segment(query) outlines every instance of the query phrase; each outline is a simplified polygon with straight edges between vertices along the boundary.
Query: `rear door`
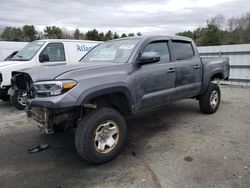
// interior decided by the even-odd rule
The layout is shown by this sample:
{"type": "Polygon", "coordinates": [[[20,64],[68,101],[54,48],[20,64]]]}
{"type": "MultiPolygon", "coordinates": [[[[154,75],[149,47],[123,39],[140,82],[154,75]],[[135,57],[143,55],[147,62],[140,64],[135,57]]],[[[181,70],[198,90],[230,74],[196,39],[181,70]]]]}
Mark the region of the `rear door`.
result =
{"type": "Polygon", "coordinates": [[[181,40],[171,40],[175,56],[174,58],[176,63],[176,85],[177,99],[185,98],[190,97],[197,95],[200,91],[202,83],[202,67],[200,58],[196,55],[195,56],[195,51],[193,47],[193,43],[189,41],[181,40]]]}
{"type": "Polygon", "coordinates": [[[175,90],[175,78],[176,80],[175,67],[174,62],[171,61],[171,57],[169,47],[168,40],[160,40],[158,41],[154,41],[148,42],[140,53],[147,52],[157,52],[161,58],[159,62],[155,63],[147,64],[141,66],[136,72],[136,88],[138,105],[139,109],[137,110],[142,110],[164,104],[169,102],[176,93],[175,90]]]}

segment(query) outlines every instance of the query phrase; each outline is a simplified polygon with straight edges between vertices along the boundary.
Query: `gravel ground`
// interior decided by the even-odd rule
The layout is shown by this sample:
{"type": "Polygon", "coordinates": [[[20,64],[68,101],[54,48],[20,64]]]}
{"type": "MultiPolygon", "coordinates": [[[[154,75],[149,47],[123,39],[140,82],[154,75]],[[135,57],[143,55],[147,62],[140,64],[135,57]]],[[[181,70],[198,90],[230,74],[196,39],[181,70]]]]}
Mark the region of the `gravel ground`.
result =
{"type": "Polygon", "coordinates": [[[128,142],[123,152],[114,161],[98,166],[92,166],[88,164],[79,157],[74,146],[74,132],[70,131],[52,135],[40,134],[37,128],[31,123],[27,121],[24,112],[16,110],[7,103],[0,102],[0,134],[1,138],[0,147],[0,187],[62,187],[136,187],[183,187],[243,187],[250,188],[250,88],[223,87],[221,105],[216,114],[208,115],[200,113],[197,101],[189,99],[172,104],[158,110],[135,117],[127,119],[128,127],[128,142]],[[50,145],[49,149],[36,154],[28,154],[27,150],[32,147],[45,142],[50,145]]]}

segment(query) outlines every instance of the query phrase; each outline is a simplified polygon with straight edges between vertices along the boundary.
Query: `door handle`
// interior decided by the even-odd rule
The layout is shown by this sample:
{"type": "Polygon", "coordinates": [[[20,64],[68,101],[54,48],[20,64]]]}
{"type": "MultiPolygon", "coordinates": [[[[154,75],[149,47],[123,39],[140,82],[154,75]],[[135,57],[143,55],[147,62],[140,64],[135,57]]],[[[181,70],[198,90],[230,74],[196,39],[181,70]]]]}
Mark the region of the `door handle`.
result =
{"type": "Polygon", "coordinates": [[[176,71],[176,69],[174,68],[169,68],[167,72],[170,73],[172,73],[176,71]]]}
{"type": "Polygon", "coordinates": [[[200,67],[200,65],[194,65],[193,68],[195,69],[199,69],[200,67]]]}

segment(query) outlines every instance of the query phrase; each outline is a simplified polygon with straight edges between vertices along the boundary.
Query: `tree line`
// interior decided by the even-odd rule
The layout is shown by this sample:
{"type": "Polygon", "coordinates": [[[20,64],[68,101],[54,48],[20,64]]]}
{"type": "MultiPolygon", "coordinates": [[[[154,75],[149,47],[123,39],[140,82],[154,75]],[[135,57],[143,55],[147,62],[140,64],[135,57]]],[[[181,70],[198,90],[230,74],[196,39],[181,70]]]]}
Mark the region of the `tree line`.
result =
{"type": "Polygon", "coordinates": [[[100,32],[96,29],[90,30],[85,33],[81,32],[77,27],[73,32],[56,26],[46,26],[45,28],[42,32],[37,31],[34,25],[25,25],[22,27],[11,27],[9,26],[4,28],[2,34],[1,32],[0,38],[1,40],[10,41],[22,41],[29,42],[34,40],[45,39],[71,39],[88,40],[105,41],[115,39],[122,37],[135,36],[139,36],[143,35],[139,32],[135,34],[136,33],[127,33],[129,34],[124,33],[120,35],[116,32],[113,32],[110,30],[106,32],[100,32]]]}
{"type": "Polygon", "coordinates": [[[176,35],[189,37],[193,39],[196,43],[199,46],[220,45],[235,44],[239,44],[250,43],[250,12],[248,12],[238,17],[232,17],[228,19],[227,19],[222,15],[218,15],[207,20],[207,22],[205,26],[199,27],[192,31],[189,30],[187,31],[177,33],[176,35]]]}
{"type": "MultiPolygon", "coordinates": [[[[182,32],[176,33],[176,35],[190,37],[195,41],[198,46],[220,45],[233,44],[239,44],[250,43],[250,11],[238,17],[232,17],[227,19],[222,15],[218,15],[207,20],[206,25],[197,28],[192,31],[190,30],[182,32]]],[[[39,39],[73,39],[88,40],[105,41],[122,37],[133,36],[138,36],[142,35],[140,32],[136,33],[124,33],[120,35],[116,32],[113,32],[110,30],[106,32],[100,32],[96,29],[90,30],[84,33],[77,28],[73,31],[69,31],[65,29],[55,26],[46,26],[43,31],[37,31],[34,25],[25,25],[22,27],[5,27],[0,35],[0,40],[13,41],[31,41],[39,39]]]]}

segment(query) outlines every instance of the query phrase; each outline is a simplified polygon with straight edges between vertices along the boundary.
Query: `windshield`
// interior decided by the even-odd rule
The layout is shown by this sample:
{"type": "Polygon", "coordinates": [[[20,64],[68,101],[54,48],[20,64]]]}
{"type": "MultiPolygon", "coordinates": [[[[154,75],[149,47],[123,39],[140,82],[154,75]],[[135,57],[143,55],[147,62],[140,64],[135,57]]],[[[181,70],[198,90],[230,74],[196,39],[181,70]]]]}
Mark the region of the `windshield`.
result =
{"type": "Polygon", "coordinates": [[[36,41],[32,42],[27,45],[14,56],[11,60],[12,61],[28,61],[32,59],[38,51],[44,44],[46,42],[40,41],[36,41]]]}
{"type": "Polygon", "coordinates": [[[103,43],[99,45],[93,49],[83,57],[80,61],[81,62],[104,62],[119,63],[123,63],[127,62],[133,50],[139,41],[139,39],[126,39],[124,40],[120,40],[103,43]]]}

